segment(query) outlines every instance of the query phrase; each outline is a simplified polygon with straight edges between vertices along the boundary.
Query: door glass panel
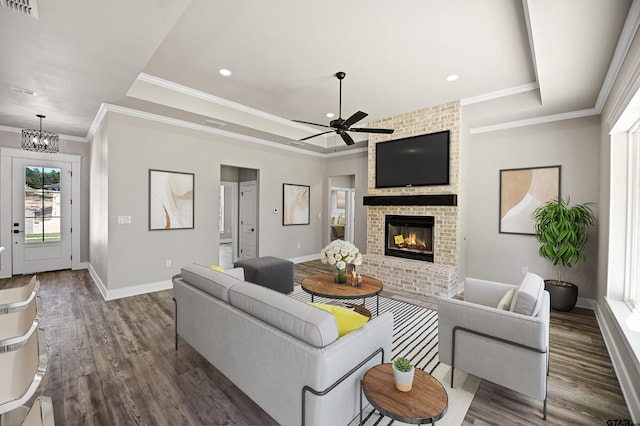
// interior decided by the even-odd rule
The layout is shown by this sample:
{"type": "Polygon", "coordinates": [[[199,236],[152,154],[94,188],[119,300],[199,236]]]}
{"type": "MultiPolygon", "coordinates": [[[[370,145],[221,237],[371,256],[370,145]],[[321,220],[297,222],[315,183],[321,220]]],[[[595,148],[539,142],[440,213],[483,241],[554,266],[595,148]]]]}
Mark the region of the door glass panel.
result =
{"type": "Polygon", "coordinates": [[[61,189],[60,182],[60,169],[34,166],[26,166],[25,171],[25,232],[25,243],[60,242],[61,219],[60,214],[61,189]]]}

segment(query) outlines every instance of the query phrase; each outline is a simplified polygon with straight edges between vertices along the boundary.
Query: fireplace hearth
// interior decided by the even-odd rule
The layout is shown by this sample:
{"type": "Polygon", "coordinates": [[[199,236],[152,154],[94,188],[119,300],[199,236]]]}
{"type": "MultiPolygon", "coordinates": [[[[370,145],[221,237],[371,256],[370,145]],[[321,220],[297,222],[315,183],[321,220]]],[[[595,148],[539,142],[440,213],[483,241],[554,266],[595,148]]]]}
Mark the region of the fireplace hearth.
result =
{"type": "Polygon", "coordinates": [[[424,261],[433,262],[434,260],[433,242],[434,216],[415,216],[385,215],[385,255],[424,261]]]}

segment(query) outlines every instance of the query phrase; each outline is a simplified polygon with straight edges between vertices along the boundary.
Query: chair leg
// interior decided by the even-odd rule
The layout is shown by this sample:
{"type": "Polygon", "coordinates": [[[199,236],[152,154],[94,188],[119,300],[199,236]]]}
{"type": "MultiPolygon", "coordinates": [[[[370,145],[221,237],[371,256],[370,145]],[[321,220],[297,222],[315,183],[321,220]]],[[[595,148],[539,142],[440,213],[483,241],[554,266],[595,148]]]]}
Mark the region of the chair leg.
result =
{"type": "Polygon", "coordinates": [[[545,398],[543,404],[543,420],[547,421],[547,398],[545,398]]]}
{"type": "Polygon", "coordinates": [[[177,302],[174,298],[173,300],[174,304],[174,327],[175,347],[175,351],[178,351],[178,341],[177,322],[177,302]]]}
{"type": "Polygon", "coordinates": [[[453,387],[454,381],[454,368],[452,365],[451,370],[451,381],[450,386],[453,390],[454,385],[453,387]]]}

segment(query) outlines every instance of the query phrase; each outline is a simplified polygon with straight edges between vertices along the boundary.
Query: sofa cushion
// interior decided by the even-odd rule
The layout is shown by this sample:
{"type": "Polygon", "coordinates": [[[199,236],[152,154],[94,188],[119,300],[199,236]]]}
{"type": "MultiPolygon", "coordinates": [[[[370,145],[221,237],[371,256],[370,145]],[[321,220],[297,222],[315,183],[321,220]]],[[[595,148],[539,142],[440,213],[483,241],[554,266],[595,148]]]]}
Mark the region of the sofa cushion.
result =
{"type": "Polygon", "coordinates": [[[510,310],[510,307],[514,296],[516,291],[516,287],[509,289],[501,299],[497,305],[497,309],[504,310],[510,310]]]}
{"type": "Polygon", "coordinates": [[[511,305],[511,310],[514,312],[527,315],[537,315],[540,309],[542,302],[542,296],[544,289],[544,282],[542,278],[537,275],[529,272],[525,277],[523,281],[515,295],[511,305]]]}
{"type": "Polygon", "coordinates": [[[338,339],[338,328],[334,316],[329,313],[270,289],[249,282],[241,282],[229,289],[229,299],[231,305],[296,338],[315,347],[322,348],[338,339]]]}
{"type": "Polygon", "coordinates": [[[337,323],[339,338],[363,326],[369,319],[369,318],[354,311],[343,307],[331,304],[315,303],[309,303],[313,306],[331,313],[335,318],[337,323]]]}
{"type": "Polygon", "coordinates": [[[229,302],[228,290],[234,285],[242,282],[234,277],[226,273],[215,270],[208,267],[196,264],[192,264],[182,268],[181,272],[183,280],[193,286],[225,302],[229,302]]]}

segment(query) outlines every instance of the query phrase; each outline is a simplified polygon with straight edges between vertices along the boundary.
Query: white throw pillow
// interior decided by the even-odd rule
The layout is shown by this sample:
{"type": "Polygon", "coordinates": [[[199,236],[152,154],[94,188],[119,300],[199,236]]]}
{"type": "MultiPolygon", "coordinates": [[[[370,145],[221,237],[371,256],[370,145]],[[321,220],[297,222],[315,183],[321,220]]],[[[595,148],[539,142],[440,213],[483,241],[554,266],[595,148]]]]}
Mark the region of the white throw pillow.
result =
{"type": "Polygon", "coordinates": [[[516,290],[516,288],[514,287],[507,291],[503,297],[502,297],[497,306],[497,309],[508,311],[510,308],[511,303],[516,290]]]}
{"type": "Polygon", "coordinates": [[[544,289],[544,280],[539,276],[529,272],[525,277],[514,298],[511,304],[511,311],[522,314],[529,315],[536,315],[540,309],[542,296],[544,289]]]}

